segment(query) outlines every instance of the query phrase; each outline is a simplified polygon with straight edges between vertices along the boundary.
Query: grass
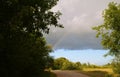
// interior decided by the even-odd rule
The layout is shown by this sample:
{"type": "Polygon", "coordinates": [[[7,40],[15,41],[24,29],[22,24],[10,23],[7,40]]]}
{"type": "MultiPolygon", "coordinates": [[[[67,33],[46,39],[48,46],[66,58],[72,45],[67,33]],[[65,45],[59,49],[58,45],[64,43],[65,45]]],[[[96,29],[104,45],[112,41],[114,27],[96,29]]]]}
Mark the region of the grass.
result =
{"type": "Polygon", "coordinates": [[[113,72],[111,68],[87,68],[83,69],[83,71],[79,71],[79,72],[87,75],[91,77],[105,77],[105,75],[112,74],[113,72]]]}
{"type": "Polygon", "coordinates": [[[56,75],[54,73],[46,71],[42,72],[40,72],[40,77],[56,77],[56,75]]]}
{"type": "Polygon", "coordinates": [[[104,72],[113,73],[112,68],[84,68],[83,71],[99,71],[104,72]]]}
{"type": "Polygon", "coordinates": [[[84,72],[79,72],[85,74],[91,77],[105,77],[105,75],[109,73],[101,71],[100,71],[88,71],[84,72]]]}

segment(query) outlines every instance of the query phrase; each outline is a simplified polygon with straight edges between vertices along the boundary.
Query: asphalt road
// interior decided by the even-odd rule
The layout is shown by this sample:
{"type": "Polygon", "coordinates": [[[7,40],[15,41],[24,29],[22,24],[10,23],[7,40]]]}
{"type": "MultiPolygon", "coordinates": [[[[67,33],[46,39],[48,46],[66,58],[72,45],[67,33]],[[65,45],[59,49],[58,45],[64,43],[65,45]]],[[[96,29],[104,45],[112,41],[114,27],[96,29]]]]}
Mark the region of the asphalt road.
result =
{"type": "Polygon", "coordinates": [[[90,77],[88,76],[74,71],[66,71],[56,70],[51,72],[55,73],[57,76],[58,77],[90,77]]]}

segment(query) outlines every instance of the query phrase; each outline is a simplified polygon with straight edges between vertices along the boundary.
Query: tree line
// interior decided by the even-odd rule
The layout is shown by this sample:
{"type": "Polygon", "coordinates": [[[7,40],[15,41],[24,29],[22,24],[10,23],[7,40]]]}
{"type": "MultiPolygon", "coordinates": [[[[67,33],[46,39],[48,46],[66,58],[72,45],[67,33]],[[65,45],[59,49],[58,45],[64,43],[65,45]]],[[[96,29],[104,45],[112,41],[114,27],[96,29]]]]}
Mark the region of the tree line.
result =
{"type": "MultiPolygon", "coordinates": [[[[50,68],[52,68],[52,70],[77,70],[84,71],[84,69],[106,69],[104,68],[108,69],[112,69],[114,73],[114,74],[118,74],[119,76],[120,72],[119,69],[120,71],[119,65],[120,67],[120,58],[114,59],[113,60],[113,61],[104,65],[97,65],[89,63],[90,62],[85,63],[77,62],[73,62],[64,57],[62,57],[54,59],[53,64],[50,68]]],[[[109,76],[111,77],[113,75],[109,76]]]]}
{"type": "Polygon", "coordinates": [[[85,68],[104,68],[102,67],[107,68],[111,66],[108,65],[100,66],[98,65],[88,63],[90,62],[86,63],[76,62],[69,61],[67,58],[61,57],[60,58],[54,59],[54,62],[52,68],[54,70],[83,70],[85,68]]]}

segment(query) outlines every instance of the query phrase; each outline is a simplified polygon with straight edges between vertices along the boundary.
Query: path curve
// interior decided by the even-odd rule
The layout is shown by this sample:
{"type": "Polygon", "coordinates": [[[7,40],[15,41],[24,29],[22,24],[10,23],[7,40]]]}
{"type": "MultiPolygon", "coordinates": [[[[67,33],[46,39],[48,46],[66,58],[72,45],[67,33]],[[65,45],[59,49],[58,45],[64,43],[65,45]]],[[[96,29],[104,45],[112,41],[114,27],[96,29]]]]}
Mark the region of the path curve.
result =
{"type": "Polygon", "coordinates": [[[58,77],[90,77],[88,76],[74,71],[66,71],[56,70],[51,72],[55,73],[57,76],[58,77]]]}

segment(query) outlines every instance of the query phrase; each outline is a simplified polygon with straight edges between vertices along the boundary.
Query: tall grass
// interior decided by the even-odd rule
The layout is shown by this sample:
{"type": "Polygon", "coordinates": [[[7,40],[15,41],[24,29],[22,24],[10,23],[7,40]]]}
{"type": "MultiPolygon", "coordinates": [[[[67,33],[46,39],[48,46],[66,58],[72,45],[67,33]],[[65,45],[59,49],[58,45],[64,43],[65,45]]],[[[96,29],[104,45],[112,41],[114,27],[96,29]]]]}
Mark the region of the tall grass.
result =
{"type": "Polygon", "coordinates": [[[110,74],[114,72],[113,71],[112,68],[84,68],[83,71],[100,71],[110,73],[110,74]]]}
{"type": "Polygon", "coordinates": [[[87,75],[91,77],[109,77],[111,76],[114,77],[112,76],[113,72],[111,68],[84,68],[83,71],[81,71],[79,72],[87,75]]]}

